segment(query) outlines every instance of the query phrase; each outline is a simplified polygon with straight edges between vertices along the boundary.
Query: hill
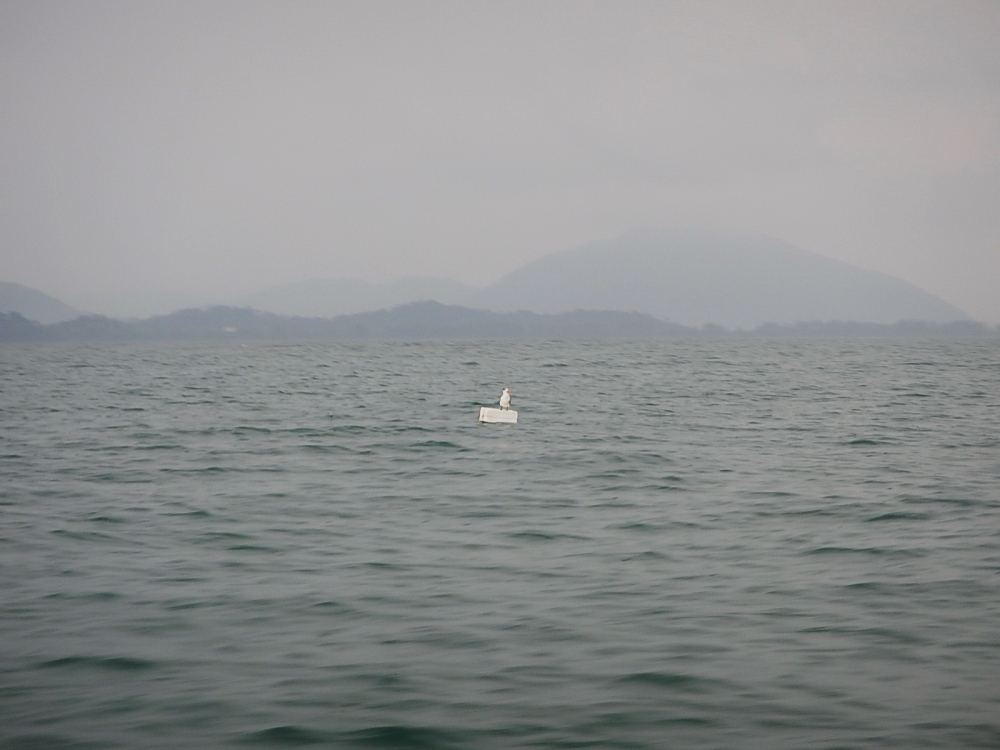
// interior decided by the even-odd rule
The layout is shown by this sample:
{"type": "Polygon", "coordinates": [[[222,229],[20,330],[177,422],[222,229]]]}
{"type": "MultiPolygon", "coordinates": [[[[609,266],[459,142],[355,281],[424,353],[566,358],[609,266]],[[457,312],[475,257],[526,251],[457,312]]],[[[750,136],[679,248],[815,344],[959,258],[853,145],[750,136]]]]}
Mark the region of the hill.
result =
{"type": "Polygon", "coordinates": [[[555,339],[658,338],[697,333],[638,313],[579,311],[553,315],[524,312],[500,313],[429,302],[418,302],[386,310],[329,318],[287,317],[245,308],[221,307],[183,310],[138,321],[122,321],[100,316],[86,316],[56,324],[42,325],[14,313],[0,314],[0,341],[187,341],[264,340],[268,341],[357,340],[555,339]]]}
{"type": "Polygon", "coordinates": [[[59,322],[79,317],[82,313],[57,299],[36,289],[15,283],[7,282],[0,282],[0,313],[16,312],[28,319],[44,324],[59,322]]]}
{"type": "Polygon", "coordinates": [[[330,321],[330,331],[340,338],[427,339],[590,339],[613,338],[659,338],[696,333],[644,314],[613,311],[575,311],[548,315],[523,311],[503,313],[425,301],[380,311],[338,317],[330,321]]]}
{"type": "Polygon", "coordinates": [[[816,338],[979,338],[1000,336],[1000,331],[968,320],[942,324],[907,321],[891,325],[843,322],[784,325],[768,324],[752,331],[735,333],[714,325],[695,328],[669,323],[644,314],[615,311],[575,311],[557,314],[479,310],[427,301],[372,312],[328,318],[280,316],[247,308],[219,307],[183,310],[138,321],[122,321],[100,316],[86,316],[45,326],[15,313],[0,313],[0,342],[47,342],[272,341],[469,340],[567,340],[632,339],[659,340],[683,338],[732,336],[816,338]]]}
{"type": "Polygon", "coordinates": [[[550,255],[515,270],[481,292],[480,304],[495,310],[529,309],[542,313],[578,309],[634,310],[687,325],[716,324],[750,329],[766,323],[789,324],[805,321],[851,321],[889,324],[904,320],[943,322],[968,319],[961,310],[902,280],[808,252],[776,240],[697,233],[635,233],[550,255]]]}
{"type": "Polygon", "coordinates": [[[473,298],[474,290],[456,281],[427,277],[406,277],[390,282],[379,284],[356,279],[317,279],[270,287],[237,299],[236,305],[284,315],[325,317],[373,311],[423,300],[434,300],[444,304],[466,304],[473,298]]]}

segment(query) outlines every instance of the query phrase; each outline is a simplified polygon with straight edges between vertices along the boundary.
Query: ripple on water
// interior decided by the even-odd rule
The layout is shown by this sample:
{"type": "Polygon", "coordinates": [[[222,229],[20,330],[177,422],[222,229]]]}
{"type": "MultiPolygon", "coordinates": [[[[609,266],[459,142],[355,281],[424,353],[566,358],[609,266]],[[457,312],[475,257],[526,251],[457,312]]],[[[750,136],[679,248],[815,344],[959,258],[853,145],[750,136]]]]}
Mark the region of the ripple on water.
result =
{"type": "Polygon", "coordinates": [[[133,657],[111,656],[67,656],[39,662],[36,666],[42,669],[72,669],[123,672],[133,672],[153,670],[159,666],[156,661],[133,657]]]}

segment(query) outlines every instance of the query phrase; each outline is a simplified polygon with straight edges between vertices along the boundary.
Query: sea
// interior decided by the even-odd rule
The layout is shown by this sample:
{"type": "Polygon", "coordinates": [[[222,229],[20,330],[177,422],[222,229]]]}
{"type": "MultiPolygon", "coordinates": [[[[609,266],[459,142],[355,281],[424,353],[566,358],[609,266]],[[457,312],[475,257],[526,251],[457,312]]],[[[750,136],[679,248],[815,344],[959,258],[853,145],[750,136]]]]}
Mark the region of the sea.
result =
{"type": "Polygon", "coordinates": [[[0,747],[7,748],[580,748],[1000,748],[1000,344],[995,340],[780,340],[722,339],[646,342],[477,342],[317,344],[0,345],[0,747]],[[517,425],[478,425],[478,407],[495,404],[504,385],[512,388],[517,425]]]}

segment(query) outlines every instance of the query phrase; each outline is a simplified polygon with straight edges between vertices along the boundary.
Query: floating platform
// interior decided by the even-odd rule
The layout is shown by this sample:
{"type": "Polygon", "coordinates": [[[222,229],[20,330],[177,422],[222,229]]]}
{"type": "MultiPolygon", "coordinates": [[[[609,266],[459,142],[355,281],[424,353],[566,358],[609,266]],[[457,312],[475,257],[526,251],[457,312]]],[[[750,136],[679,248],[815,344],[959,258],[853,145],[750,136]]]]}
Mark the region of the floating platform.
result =
{"type": "Polygon", "coordinates": [[[503,410],[498,408],[486,407],[481,407],[479,413],[479,422],[488,423],[493,423],[516,424],[518,420],[518,411],[510,409],[503,410]]]}

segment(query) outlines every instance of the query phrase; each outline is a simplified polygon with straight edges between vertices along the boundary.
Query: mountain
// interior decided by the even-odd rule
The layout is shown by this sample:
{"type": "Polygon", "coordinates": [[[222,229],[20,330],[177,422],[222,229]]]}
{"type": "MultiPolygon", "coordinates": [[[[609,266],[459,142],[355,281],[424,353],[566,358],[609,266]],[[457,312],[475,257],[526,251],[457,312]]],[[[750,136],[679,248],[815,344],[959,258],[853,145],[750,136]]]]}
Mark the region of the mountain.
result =
{"type": "Polygon", "coordinates": [[[81,316],[81,312],[50,296],[38,290],[20,284],[7,282],[0,282],[0,313],[16,312],[28,319],[45,324],[68,320],[81,316]]]}
{"type": "Polygon", "coordinates": [[[558,313],[580,310],[634,311],[686,325],[716,324],[749,329],[767,323],[786,325],[809,321],[840,321],[891,324],[905,319],[944,322],[969,319],[963,311],[905,281],[799,249],[778,240],[701,232],[646,232],[636,232],[549,255],[515,270],[494,283],[478,289],[443,279],[412,277],[380,285],[357,280],[320,280],[275,287],[239,299],[238,304],[281,314],[328,317],[383,309],[422,300],[495,310],[558,313]]]}
{"type": "Polygon", "coordinates": [[[320,279],[270,287],[237,299],[236,305],[286,315],[328,317],[339,315],[378,310],[423,300],[433,300],[446,304],[467,304],[474,296],[474,289],[455,281],[429,277],[405,277],[391,282],[379,284],[356,279],[320,279]]]}
{"type": "Polygon", "coordinates": [[[691,326],[707,323],[750,328],[766,323],[789,324],[804,321],[858,321],[888,324],[903,320],[942,322],[968,319],[961,310],[902,280],[799,249],[777,240],[698,233],[635,232],[616,238],[553,254],[513,271],[480,293],[479,304],[494,310],[527,309],[545,313],[577,309],[635,310],[691,326]]]}

